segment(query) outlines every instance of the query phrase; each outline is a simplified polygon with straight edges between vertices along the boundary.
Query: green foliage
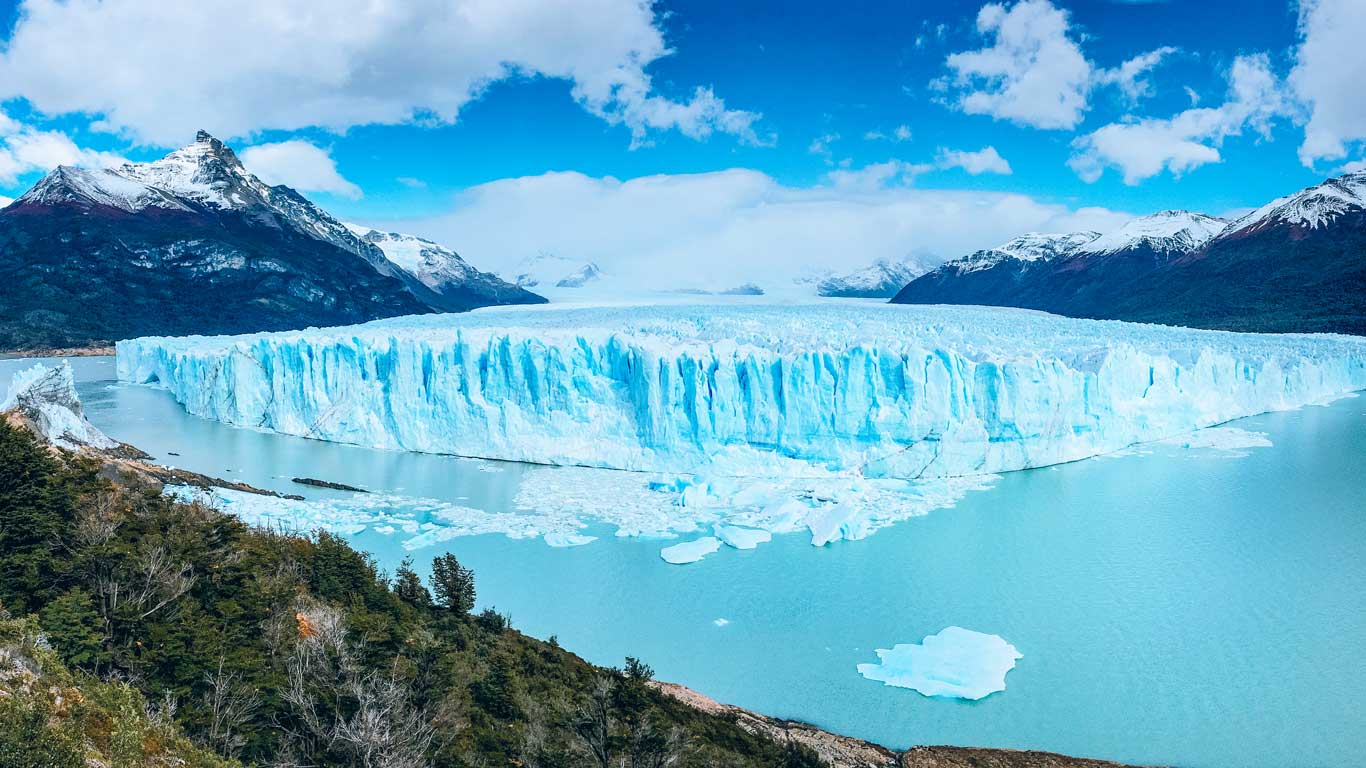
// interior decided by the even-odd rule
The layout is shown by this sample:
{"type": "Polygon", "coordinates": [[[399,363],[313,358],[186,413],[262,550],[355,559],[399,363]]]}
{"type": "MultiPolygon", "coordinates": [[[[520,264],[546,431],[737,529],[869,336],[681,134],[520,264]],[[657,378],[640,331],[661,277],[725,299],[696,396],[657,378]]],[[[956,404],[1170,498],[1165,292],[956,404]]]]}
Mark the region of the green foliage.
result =
{"type": "Polygon", "coordinates": [[[72,587],[42,608],[40,623],[49,640],[68,662],[74,666],[97,668],[110,660],[110,654],[105,651],[101,619],[89,594],[79,587],[72,587]]]}
{"type": "Polygon", "coordinates": [[[419,608],[426,608],[432,606],[432,595],[422,583],[420,578],[412,569],[412,558],[405,558],[395,574],[394,592],[403,601],[419,608]]]}
{"type": "Polygon", "coordinates": [[[448,553],[434,559],[432,566],[432,580],[436,603],[450,612],[464,616],[473,610],[476,598],[474,575],[471,570],[461,565],[453,554],[448,553]]]}
{"type": "MultiPolygon", "coordinates": [[[[53,456],[25,434],[0,425],[0,602],[33,615],[51,641],[49,654],[79,672],[135,681],[138,689],[82,677],[81,690],[97,708],[71,728],[87,729],[106,722],[98,742],[111,767],[160,765],[137,750],[185,742],[173,730],[146,717],[146,700],[174,699],[176,724],[193,741],[248,764],[272,764],[292,755],[325,765],[362,765],[358,744],[335,738],[338,724],[362,733],[369,717],[382,726],[360,741],[389,754],[421,754],[419,765],[448,768],[488,765],[582,766],[586,747],[577,725],[595,700],[600,701],[609,751],[638,765],[716,766],[774,766],[784,754],[778,744],[741,729],[730,719],[698,712],[654,690],[649,666],[630,658],[621,672],[596,668],[557,646],[518,634],[493,608],[471,617],[475,595],[474,574],[449,553],[433,562],[433,597],[406,561],[390,584],[369,557],[327,532],[304,538],[255,529],[213,509],[110,485],[77,459],[53,456]]],[[[0,765],[64,767],[79,759],[65,725],[20,746],[11,736],[32,724],[34,707],[0,699],[0,765]]],[[[228,765],[198,753],[184,759],[189,767],[228,765]]]]}

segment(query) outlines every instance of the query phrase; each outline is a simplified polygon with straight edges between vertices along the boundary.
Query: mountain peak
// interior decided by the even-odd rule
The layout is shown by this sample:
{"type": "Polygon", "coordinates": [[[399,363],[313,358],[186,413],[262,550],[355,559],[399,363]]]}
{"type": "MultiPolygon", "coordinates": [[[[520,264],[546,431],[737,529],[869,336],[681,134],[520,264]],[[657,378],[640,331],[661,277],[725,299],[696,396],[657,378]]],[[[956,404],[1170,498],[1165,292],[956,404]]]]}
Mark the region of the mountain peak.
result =
{"type": "Polygon", "coordinates": [[[213,136],[203,129],[197,130],[196,139],[196,143],[210,143],[217,141],[213,136]]]}
{"type": "Polygon", "coordinates": [[[1130,220],[1118,229],[1096,238],[1077,249],[1076,255],[1105,254],[1114,253],[1144,246],[1161,254],[1188,253],[1200,247],[1226,229],[1228,225],[1227,220],[1185,210],[1175,210],[1162,211],[1130,220]]]}
{"type": "Polygon", "coordinates": [[[1229,227],[1230,232],[1244,232],[1265,227],[1276,222],[1313,229],[1326,226],[1340,216],[1352,211],[1366,209],[1366,169],[1334,177],[1290,195],[1276,199],[1237,221],[1229,227]]]}

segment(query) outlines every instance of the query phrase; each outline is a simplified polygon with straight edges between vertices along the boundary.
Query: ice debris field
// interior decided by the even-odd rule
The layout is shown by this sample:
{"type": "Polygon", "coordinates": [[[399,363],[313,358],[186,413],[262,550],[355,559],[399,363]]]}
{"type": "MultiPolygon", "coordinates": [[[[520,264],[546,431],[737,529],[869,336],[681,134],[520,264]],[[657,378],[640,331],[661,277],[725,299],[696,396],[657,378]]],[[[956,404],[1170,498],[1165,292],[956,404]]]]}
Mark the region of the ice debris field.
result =
{"type": "Polygon", "coordinates": [[[1005,676],[1022,656],[1015,647],[1000,637],[951,625],[937,634],[928,636],[919,644],[899,644],[890,649],[878,649],[879,664],[859,664],[857,670],[866,678],[892,686],[911,688],[926,696],[978,700],[1006,688],[1005,676]]]}
{"type": "MultiPolygon", "coordinates": [[[[1169,440],[1240,417],[1323,402],[1366,387],[1366,340],[1341,336],[1241,334],[1068,318],[1012,309],[827,303],[806,305],[685,305],[519,309],[399,318],[350,327],[225,337],[143,338],[117,344],[120,380],[163,387],[192,414],[236,425],[364,446],[627,472],[532,472],[509,518],[493,522],[485,511],[470,528],[504,527],[510,535],[542,535],[560,545],[585,543],[580,530],[588,519],[616,524],[620,535],[673,536],[690,533],[741,549],[762,543],[739,527],[775,534],[808,531],[815,545],[862,537],[892,522],[954,503],[969,491],[989,486],[994,473],[1072,461],[1151,441],[1169,440]]],[[[702,546],[674,553],[684,562],[702,546]]]]}

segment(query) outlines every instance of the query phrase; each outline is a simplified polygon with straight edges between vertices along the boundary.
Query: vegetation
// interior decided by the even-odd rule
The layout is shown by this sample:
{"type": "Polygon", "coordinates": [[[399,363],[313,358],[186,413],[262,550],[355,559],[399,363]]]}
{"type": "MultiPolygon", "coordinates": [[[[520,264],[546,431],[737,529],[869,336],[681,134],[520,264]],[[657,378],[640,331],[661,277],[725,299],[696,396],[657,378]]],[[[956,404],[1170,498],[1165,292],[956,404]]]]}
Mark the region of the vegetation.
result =
{"type": "Polygon", "coordinates": [[[22,696],[0,696],[0,765],[79,766],[89,757],[114,767],[182,762],[186,765],[341,766],[400,768],[519,765],[537,768],[564,766],[818,766],[813,753],[748,732],[725,716],[701,713],[650,687],[651,669],[633,658],[620,670],[596,668],[557,646],[522,635],[495,611],[473,615],[475,576],[449,554],[433,563],[433,595],[406,562],[391,579],[367,556],[326,532],[303,538],[252,528],[211,508],[111,485],[80,459],[51,453],[26,432],[0,424],[0,603],[0,682],[16,691],[16,679],[43,680],[22,696]]]}

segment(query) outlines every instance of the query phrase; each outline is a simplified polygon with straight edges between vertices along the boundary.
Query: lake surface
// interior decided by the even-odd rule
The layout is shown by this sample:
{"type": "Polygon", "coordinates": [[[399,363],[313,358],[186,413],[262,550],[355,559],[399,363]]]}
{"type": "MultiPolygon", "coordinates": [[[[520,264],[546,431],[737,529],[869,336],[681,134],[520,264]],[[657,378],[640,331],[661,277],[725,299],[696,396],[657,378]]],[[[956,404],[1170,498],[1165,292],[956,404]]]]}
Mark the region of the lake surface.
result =
{"type": "MultiPolygon", "coordinates": [[[[1242,419],[1236,426],[1268,434],[1274,447],[1249,449],[1242,455],[1160,446],[1121,456],[1005,475],[989,490],[861,540],[816,549],[801,535],[781,536],[753,551],[726,550],[683,568],[659,560],[660,542],[612,537],[567,550],[493,534],[462,538],[410,553],[394,538],[366,530],[351,539],[390,569],[409,553],[422,563],[448,549],[477,571],[480,606],[494,605],[530,635],[549,637],[596,663],[619,664],[626,654],[643,657],[663,679],[681,682],[719,700],[899,747],[923,743],[1033,748],[1131,762],[1207,766],[1306,766],[1359,764],[1366,735],[1366,398],[1354,398],[1319,407],[1242,419]],[[874,649],[921,640],[951,624],[1003,636],[1024,654],[1002,692],[972,703],[932,699],[861,678],[855,665],[876,660],[874,649]]],[[[293,485],[292,476],[310,476],[489,509],[507,509],[525,472],[556,470],[341,446],[239,429],[190,417],[163,391],[114,384],[112,359],[73,360],[88,415],[98,427],[175,465],[314,498],[346,495],[293,485]]],[[[26,363],[0,360],[0,382],[26,363]]]]}

